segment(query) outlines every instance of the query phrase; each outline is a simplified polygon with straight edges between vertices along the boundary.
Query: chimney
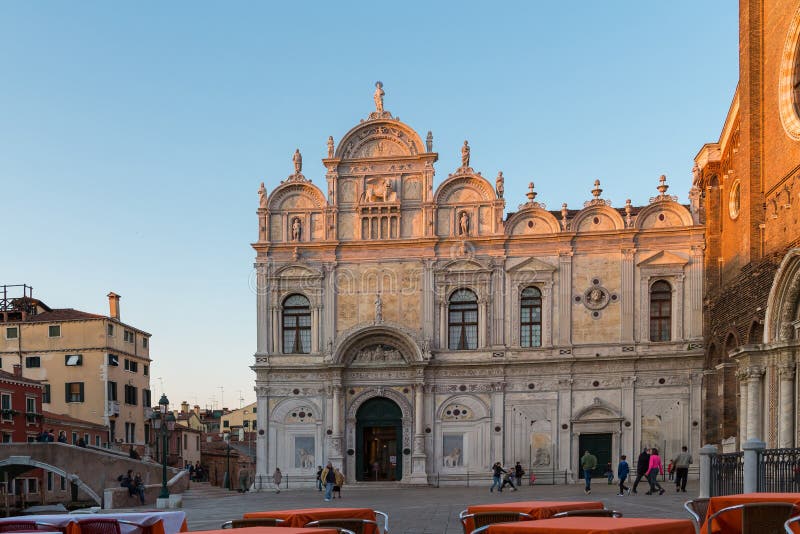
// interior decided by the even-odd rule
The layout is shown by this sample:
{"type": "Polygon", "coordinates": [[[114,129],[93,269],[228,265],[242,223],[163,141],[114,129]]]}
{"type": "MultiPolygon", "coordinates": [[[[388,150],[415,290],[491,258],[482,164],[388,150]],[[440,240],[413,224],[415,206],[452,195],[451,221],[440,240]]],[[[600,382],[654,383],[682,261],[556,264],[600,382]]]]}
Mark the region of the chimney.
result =
{"type": "Polygon", "coordinates": [[[109,300],[109,314],[112,319],[120,320],[120,310],[119,305],[120,295],[110,292],[107,296],[109,300]]]}
{"type": "Polygon", "coordinates": [[[183,401],[181,404],[181,414],[187,414],[189,411],[189,404],[187,401],[183,401]]]}
{"type": "Polygon", "coordinates": [[[19,364],[14,364],[13,367],[13,375],[17,377],[22,377],[22,366],[19,364]]]}
{"type": "Polygon", "coordinates": [[[200,415],[200,406],[198,405],[194,405],[193,410],[195,414],[199,417],[200,415]]]}

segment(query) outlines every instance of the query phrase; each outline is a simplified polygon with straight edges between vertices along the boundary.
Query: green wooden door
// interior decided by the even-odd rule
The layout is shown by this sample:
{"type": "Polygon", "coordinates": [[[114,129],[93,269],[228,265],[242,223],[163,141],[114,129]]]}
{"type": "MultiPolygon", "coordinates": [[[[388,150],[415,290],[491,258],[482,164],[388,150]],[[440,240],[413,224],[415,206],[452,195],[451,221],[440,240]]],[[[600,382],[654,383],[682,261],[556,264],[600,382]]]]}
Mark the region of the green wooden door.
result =
{"type": "Polygon", "coordinates": [[[590,451],[597,459],[597,465],[595,469],[592,473],[592,478],[599,478],[603,477],[607,467],[608,462],[613,462],[612,453],[612,433],[602,433],[600,434],[581,434],[579,437],[579,446],[577,462],[577,469],[579,473],[579,478],[583,478],[583,471],[580,464],[580,459],[586,450],[590,451]]]}
{"type": "Polygon", "coordinates": [[[356,437],[356,479],[360,481],[400,481],[402,476],[402,413],[398,405],[386,397],[377,397],[364,402],[357,412],[356,437]]]}

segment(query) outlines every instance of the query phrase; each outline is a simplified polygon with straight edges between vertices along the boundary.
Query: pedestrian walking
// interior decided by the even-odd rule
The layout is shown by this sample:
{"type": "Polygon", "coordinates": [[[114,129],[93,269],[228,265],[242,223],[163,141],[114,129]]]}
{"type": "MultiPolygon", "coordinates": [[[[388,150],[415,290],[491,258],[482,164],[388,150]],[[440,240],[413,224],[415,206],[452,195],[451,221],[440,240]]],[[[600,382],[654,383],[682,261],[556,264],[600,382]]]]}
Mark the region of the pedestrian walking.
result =
{"type": "Polygon", "coordinates": [[[321,477],[323,470],[322,466],[317,466],[316,479],[316,483],[318,491],[322,491],[322,481],[321,477]]]}
{"type": "Polygon", "coordinates": [[[521,487],[522,477],[524,476],[525,472],[519,461],[515,464],[514,473],[517,487],[521,487]]]}
{"type": "Polygon", "coordinates": [[[280,484],[282,480],[282,474],[279,468],[277,466],[272,476],[272,479],[275,486],[275,492],[276,494],[280,493],[280,484]]]}
{"type": "Polygon", "coordinates": [[[581,467],[584,475],[585,483],[585,494],[591,494],[591,479],[592,471],[596,468],[597,464],[597,458],[588,450],[586,450],[584,455],[581,459],[581,467]]]}
{"type": "Polygon", "coordinates": [[[514,484],[512,480],[513,469],[509,468],[508,470],[504,470],[503,481],[501,486],[500,491],[507,485],[509,485],[513,491],[518,491],[514,484]]]}
{"type": "Polygon", "coordinates": [[[674,480],[675,472],[675,466],[672,459],[669,463],[667,469],[668,478],[670,481],[674,480]]]}
{"type": "Polygon", "coordinates": [[[632,487],[632,493],[636,494],[638,485],[643,477],[645,477],[647,472],[649,468],[650,450],[649,448],[645,448],[639,456],[636,465],[637,475],[632,487]]]}
{"type": "Polygon", "coordinates": [[[332,497],[335,497],[338,493],[338,496],[341,500],[342,496],[341,493],[341,489],[344,484],[345,480],[343,474],[337,469],[339,468],[334,468],[335,484],[332,491],[332,497]]]}
{"type": "Polygon", "coordinates": [[[650,490],[645,494],[650,495],[658,491],[659,495],[662,495],[665,491],[661,486],[657,478],[663,468],[661,459],[658,453],[658,449],[655,448],[651,449],[649,468],[647,473],[650,490]]]}
{"type": "Polygon", "coordinates": [[[494,492],[493,491],[496,486],[499,492],[502,492],[502,477],[505,472],[500,463],[501,462],[496,462],[492,468],[492,481],[493,479],[492,485],[490,488],[490,492],[494,492]]]}
{"type": "Polygon", "coordinates": [[[612,485],[613,483],[614,473],[612,465],[612,462],[608,461],[606,468],[605,473],[604,473],[608,480],[608,485],[612,485]]]}
{"type": "MultiPolygon", "coordinates": [[[[239,493],[245,493],[249,491],[250,484],[249,483],[249,471],[246,466],[247,465],[242,465],[239,470],[238,474],[239,484],[239,493]]],[[[190,463],[189,466],[193,467],[190,463]]]]}
{"type": "Polygon", "coordinates": [[[626,460],[626,455],[621,455],[617,470],[617,475],[619,479],[619,491],[618,496],[624,496],[625,492],[629,492],[627,493],[630,494],[630,488],[625,486],[625,482],[629,474],[629,466],[626,460]]]}
{"type": "Polygon", "coordinates": [[[330,502],[332,498],[333,489],[336,484],[336,480],[335,471],[333,467],[331,462],[329,461],[321,474],[321,479],[325,486],[324,502],[330,502]]]}
{"type": "Polygon", "coordinates": [[[686,482],[687,484],[689,466],[693,463],[693,458],[688,452],[688,448],[683,445],[682,451],[673,461],[675,467],[676,475],[675,477],[676,491],[686,492],[686,482]]]}

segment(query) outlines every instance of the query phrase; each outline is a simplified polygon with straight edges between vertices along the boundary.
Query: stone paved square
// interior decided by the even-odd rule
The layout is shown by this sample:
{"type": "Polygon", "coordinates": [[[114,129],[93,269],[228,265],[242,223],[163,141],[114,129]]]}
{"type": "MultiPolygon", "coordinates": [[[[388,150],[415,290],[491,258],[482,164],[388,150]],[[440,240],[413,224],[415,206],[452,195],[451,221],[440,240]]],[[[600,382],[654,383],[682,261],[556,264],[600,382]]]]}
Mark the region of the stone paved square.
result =
{"type": "Polygon", "coordinates": [[[462,534],[462,529],[457,516],[467,505],[532,500],[601,500],[605,506],[622,512],[625,516],[640,517],[690,518],[681,504],[696,495],[696,481],[690,481],[687,493],[676,493],[673,485],[668,482],[661,484],[668,491],[662,496],[644,496],[647,485],[639,485],[639,494],[623,497],[616,496],[617,486],[594,481],[591,496],[584,495],[582,485],[524,486],[517,492],[489,493],[488,487],[406,488],[361,484],[344,486],[342,493],[344,498],[328,503],[323,502],[322,493],[311,489],[283,490],[278,494],[268,491],[243,494],[232,492],[228,495],[213,489],[206,494],[201,490],[190,490],[184,498],[184,509],[187,515],[189,529],[193,531],[219,528],[224,521],[240,518],[243,513],[253,511],[316,507],[369,507],[389,513],[392,534],[462,534]]]}

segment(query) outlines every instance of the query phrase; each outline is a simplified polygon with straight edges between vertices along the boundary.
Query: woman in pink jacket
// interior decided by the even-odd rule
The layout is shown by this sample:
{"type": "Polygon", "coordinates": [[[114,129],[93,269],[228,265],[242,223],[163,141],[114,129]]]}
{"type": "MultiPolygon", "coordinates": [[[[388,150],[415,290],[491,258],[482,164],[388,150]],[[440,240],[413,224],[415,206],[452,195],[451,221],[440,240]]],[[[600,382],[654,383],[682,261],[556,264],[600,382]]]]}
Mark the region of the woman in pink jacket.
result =
{"type": "Polygon", "coordinates": [[[663,494],[665,490],[660,485],[657,478],[661,471],[662,467],[662,461],[656,448],[653,448],[651,453],[647,475],[650,486],[650,490],[645,494],[651,495],[658,490],[659,495],[663,494]]]}

